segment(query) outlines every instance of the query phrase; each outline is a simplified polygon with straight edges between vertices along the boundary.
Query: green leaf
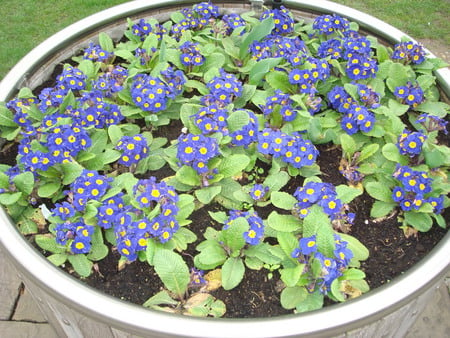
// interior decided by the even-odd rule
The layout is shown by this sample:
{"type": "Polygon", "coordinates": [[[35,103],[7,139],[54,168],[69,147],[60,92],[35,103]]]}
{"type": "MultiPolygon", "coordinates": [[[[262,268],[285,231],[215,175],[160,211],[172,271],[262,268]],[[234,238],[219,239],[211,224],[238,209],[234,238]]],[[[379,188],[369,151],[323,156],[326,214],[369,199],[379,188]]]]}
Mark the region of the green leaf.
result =
{"type": "Polygon", "coordinates": [[[68,259],[70,263],[76,272],[82,277],[87,277],[91,274],[93,263],[83,254],[76,254],[74,255],[70,255],[69,254],[68,259]]]}
{"type": "Polygon", "coordinates": [[[370,213],[370,217],[376,218],[383,217],[389,214],[394,208],[397,204],[394,202],[375,201],[372,206],[370,213]]]}
{"type": "Polygon", "coordinates": [[[200,202],[204,204],[209,204],[214,198],[216,196],[221,192],[222,188],[221,186],[209,186],[211,187],[206,187],[195,191],[195,195],[200,202]]]}
{"type": "Polygon", "coordinates": [[[285,283],[287,287],[292,287],[296,286],[296,285],[300,279],[300,278],[305,267],[305,264],[300,264],[292,268],[285,268],[280,270],[280,277],[284,284],[285,283]]]}
{"type": "Polygon", "coordinates": [[[286,232],[277,232],[277,238],[278,242],[284,253],[287,258],[293,259],[291,256],[292,252],[298,247],[299,243],[298,239],[296,238],[294,234],[286,232]]]}
{"type": "Polygon", "coordinates": [[[450,105],[444,102],[432,102],[427,100],[416,107],[415,110],[418,111],[427,113],[443,118],[450,112],[450,105]]]}
{"type": "Polygon", "coordinates": [[[288,173],[284,171],[280,171],[273,174],[269,174],[266,178],[263,183],[264,186],[268,187],[271,192],[274,192],[279,190],[287,184],[290,179],[290,177],[288,173]]]}
{"type": "Polygon", "coordinates": [[[292,210],[295,204],[298,203],[297,199],[290,194],[285,192],[282,192],[276,191],[271,193],[270,199],[273,205],[278,208],[286,210],[292,210]]]}
{"type": "Polygon", "coordinates": [[[155,306],[156,305],[177,305],[178,303],[177,301],[172,298],[166,290],[163,290],[146,300],[144,304],[141,304],[145,307],[149,307],[150,308],[155,306]]]}
{"type": "Polygon", "coordinates": [[[14,122],[14,117],[12,112],[5,106],[1,105],[0,108],[0,124],[1,126],[12,127],[16,127],[18,126],[16,122],[14,122]]]}
{"type": "Polygon", "coordinates": [[[34,186],[34,177],[33,173],[29,172],[24,172],[14,177],[13,181],[18,190],[22,192],[27,195],[30,195],[33,190],[34,186]]]}
{"type": "Polygon", "coordinates": [[[67,254],[59,253],[57,254],[53,254],[47,257],[47,258],[50,262],[56,266],[59,266],[63,264],[67,261],[68,257],[68,255],[67,254]]]}
{"type": "Polygon", "coordinates": [[[197,172],[193,168],[189,166],[183,165],[176,173],[176,177],[179,182],[190,186],[199,186],[200,184],[200,178],[197,172]]]}
{"type": "Polygon", "coordinates": [[[117,145],[119,141],[124,135],[121,128],[119,126],[115,125],[112,125],[108,127],[108,135],[113,145],[117,145]]]}
{"type": "Polygon", "coordinates": [[[4,193],[0,194],[0,204],[7,206],[15,204],[21,197],[22,196],[22,192],[16,192],[14,193],[4,193]]]}
{"type": "Polygon", "coordinates": [[[374,155],[378,150],[379,149],[379,145],[375,143],[373,143],[363,147],[357,161],[358,163],[363,161],[374,155]]]}
{"type": "Polygon", "coordinates": [[[316,234],[318,228],[322,225],[330,225],[330,221],[327,215],[323,211],[321,207],[317,205],[313,205],[310,209],[309,214],[304,218],[303,225],[303,237],[310,237],[316,234]]]}
{"type": "Polygon", "coordinates": [[[316,241],[318,250],[326,256],[329,257],[333,257],[335,248],[334,231],[330,223],[327,224],[323,223],[318,226],[316,234],[316,241]]]}
{"type": "Polygon", "coordinates": [[[201,251],[196,257],[201,264],[208,266],[208,269],[213,269],[222,264],[226,261],[227,255],[224,249],[217,242],[213,241],[209,241],[207,246],[203,249],[201,251]]]}
{"type": "Polygon", "coordinates": [[[292,287],[288,287],[284,289],[281,293],[280,297],[280,301],[283,308],[288,309],[293,309],[303,302],[304,302],[308,295],[308,292],[305,287],[301,286],[294,286],[292,287]]]}
{"type": "Polygon", "coordinates": [[[169,294],[166,290],[162,290],[154,295],[145,302],[143,304],[144,307],[150,308],[156,305],[177,305],[178,303],[179,302],[171,298],[169,294]]]}
{"type": "Polygon", "coordinates": [[[104,151],[105,148],[108,141],[108,136],[106,131],[102,129],[98,130],[96,130],[91,137],[91,146],[88,151],[96,154],[99,154],[104,151]]]}
{"type": "Polygon", "coordinates": [[[331,284],[330,289],[332,296],[337,299],[336,300],[340,302],[344,302],[345,300],[344,294],[340,291],[340,279],[339,281],[336,277],[331,284]]]}
{"type": "Polygon", "coordinates": [[[350,262],[350,266],[359,266],[359,261],[361,261],[366,260],[369,256],[369,251],[359,240],[352,236],[347,234],[340,233],[339,235],[343,241],[347,242],[347,248],[351,250],[354,256],[350,262]]]}
{"type": "Polygon", "coordinates": [[[177,207],[179,208],[176,219],[179,220],[187,219],[195,209],[194,198],[193,196],[186,194],[180,194],[178,197],[177,207]]]}
{"type": "Polygon", "coordinates": [[[61,182],[57,181],[53,182],[47,183],[38,188],[38,196],[41,197],[45,198],[49,198],[56,194],[59,190],[61,187],[61,182]]]}
{"type": "Polygon", "coordinates": [[[319,291],[315,291],[314,293],[308,293],[305,299],[300,303],[296,306],[296,310],[298,313],[307,312],[320,309],[323,307],[324,297],[319,291]]]}
{"type": "Polygon", "coordinates": [[[244,110],[239,110],[234,112],[227,118],[227,122],[229,130],[231,133],[238,130],[242,129],[245,126],[249,124],[249,117],[248,113],[244,110]]]}
{"type": "Polygon", "coordinates": [[[107,246],[102,243],[99,243],[91,246],[91,250],[87,256],[87,258],[93,261],[99,261],[106,257],[108,255],[109,251],[107,246]]]}
{"type": "Polygon", "coordinates": [[[38,246],[42,249],[53,253],[64,253],[66,249],[65,247],[60,245],[56,243],[56,240],[54,236],[50,235],[39,235],[39,234],[35,236],[35,241],[38,246]]]}
{"type": "Polygon", "coordinates": [[[407,112],[409,109],[409,105],[404,105],[393,99],[389,99],[389,104],[388,102],[389,109],[391,112],[397,116],[400,116],[407,112]]]}
{"type": "Polygon", "coordinates": [[[301,224],[299,220],[295,217],[291,215],[283,215],[279,214],[275,211],[272,211],[267,220],[268,225],[273,229],[277,231],[284,232],[292,232],[297,231],[301,229],[301,224]]]}
{"type": "Polygon", "coordinates": [[[222,267],[222,285],[225,290],[230,290],[237,286],[242,280],[244,276],[245,271],[245,267],[243,262],[241,258],[235,257],[236,258],[230,257],[225,262],[222,267]]]}
{"type": "Polygon", "coordinates": [[[224,158],[223,159],[220,164],[218,169],[220,174],[221,174],[225,177],[231,177],[239,173],[247,167],[250,162],[250,158],[243,154],[233,154],[229,156],[224,158]]]}
{"type": "Polygon", "coordinates": [[[294,86],[290,84],[288,75],[286,72],[276,71],[271,71],[273,72],[269,72],[266,76],[266,80],[272,88],[281,90],[282,92],[287,93],[294,93],[294,86]]]}
{"type": "Polygon", "coordinates": [[[366,184],[365,188],[368,194],[375,199],[386,202],[392,202],[392,193],[389,187],[384,184],[381,182],[370,182],[366,184]]]}
{"type": "Polygon", "coordinates": [[[336,187],[336,191],[338,199],[340,199],[342,202],[347,204],[351,202],[355,197],[359,196],[364,192],[360,189],[356,188],[345,185],[340,185],[336,187]]]}
{"type": "Polygon", "coordinates": [[[228,247],[231,251],[231,255],[239,254],[239,251],[246,245],[245,240],[243,236],[243,233],[249,230],[249,225],[247,220],[243,217],[239,217],[234,219],[231,223],[226,230],[222,230],[223,241],[224,245],[228,247]]]}
{"type": "Polygon", "coordinates": [[[259,61],[254,65],[250,71],[249,78],[249,84],[254,85],[259,85],[261,81],[265,76],[267,74],[284,59],[282,58],[267,58],[259,61]]]}
{"type": "Polygon", "coordinates": [[[170,250],[159,248],[154,252],[153,262],[155,270],[167,289],[177,295],[181,299],[186,291],[190,280],[189,268],[180,255],[170,250]]]}
{"type": "Polygon", "coordinates": [[[349,157],[351,157],[357,150],[356,142],[354,140],[350,135],[346,134],[342,134],[340,137],[341,146],[345,154],[349,157]]]}
{"type": "Polygon", "coordinates": [[[245,37],[240,46],[239,55],[240,59],[243,59],[248,53],[248,49],[251,43],[258,41],[270,34],[275,26],[274,21],[272,17],[268,17],[253,27],[253,28],[245,37]]]}
{"type": "Polygon", "coordinates": [[[433,225],[433,221],[430,215],[428,214],[423,213],[419,212],[410,211],[404,213],[405,218],[405,222],[409,225],[413,227],[417,230],[421,232],[426,232],[431,229],[432,225],[433,225]]]}
{"type": "Polygon", "coordinates": [[[366,274],[362,271],[358,269],[352,268],[345,270],[343,274],[342,279],[349,280],[355,280],[364,279],[366,276],[366,274]]]}
{"type": "Polygon", "coordinates": [[[383,146],[382,151],[383,156],[387,159],[394,162],[402,164],[406,164],[406,162],[404,156],[400,154],[400,152],[398,148],[395,144],[391,143],[388,143],[383,146]]]}
{"type": "Polygon", "coordinates": [[[63,172],[63,179],[62,183],[65,185],[68,185],[75,181],[81,174],[83,170],[83,168],[79,163],[75,162],[64,162],[66,163],[61,163],[61,167],[63,172]]]}
{"type": "Polygon", "coordinates": [[[102,49],[108,52],[113,52],[114,48],[114,45],[112,39],[106,33],[102,32],[99,35],[99,43],[102,49]]]}

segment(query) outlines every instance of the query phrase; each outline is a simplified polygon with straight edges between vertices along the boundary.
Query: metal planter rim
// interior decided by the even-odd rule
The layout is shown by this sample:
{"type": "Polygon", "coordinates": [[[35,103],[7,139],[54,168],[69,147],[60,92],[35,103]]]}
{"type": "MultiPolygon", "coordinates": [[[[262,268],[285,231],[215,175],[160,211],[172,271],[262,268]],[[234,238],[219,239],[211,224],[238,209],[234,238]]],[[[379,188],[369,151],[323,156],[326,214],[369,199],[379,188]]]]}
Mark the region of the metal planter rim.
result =
{"type": "MultiPolygon", "coordinates": [[[[154,311],[106,295],[89,287],[52,265],[24,239],[3,209],[0,209],[0,245],[5,253],[25,279],[29,279],[43,290],[70,308],[101,322],[126,331],[144,335],[149,332],[163,334],[167,336],[202,337],[280,337],[334,335],[358,328],[382,318],[409,302],[435,284],[450,269],[450,233],[418,264],[403,275],[389,283],[351,301],[304,314],[256,319],[219,319],[186,317],[154,311]]],[[[0,101],[8,101],[21,85],[25,77],[36,70],[51,54],[68,45],[71,41],[108,23],[148,10],[171,6],[188,5],[199,1],[173,1],[153,0],[150,5],[148,0],[137,0],[113,7],[88,17],[62,30],[45,41],[30,52],[10,71],[0,84],[0,101]]],[[[295,0],[282,3],[289,8],[326,14],[335,13],[357,22],[364,29],[392,43],[397,43],[405,33],[371,16],[356,10],[324,0],[295,0]]],[[[436,72],[436,76],[444,92],[450,97],[450,70],[444,69],[436,72]]],[[[222,1],[242,4],[242,1],[222,1]]]]}

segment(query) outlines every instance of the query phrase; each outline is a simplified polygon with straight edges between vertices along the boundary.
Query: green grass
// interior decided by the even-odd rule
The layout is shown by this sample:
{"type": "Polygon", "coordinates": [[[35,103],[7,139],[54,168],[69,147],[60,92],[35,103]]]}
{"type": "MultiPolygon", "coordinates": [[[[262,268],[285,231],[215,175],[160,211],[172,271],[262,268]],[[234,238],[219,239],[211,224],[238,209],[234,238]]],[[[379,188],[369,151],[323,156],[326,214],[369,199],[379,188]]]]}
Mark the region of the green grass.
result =
{"type": "Polygon", "coordinates": [[[366,0],[362,1],[348,0],[334,0],[334,1],[370,14],[400,29],[416,39],[433,39],[442,41],[445,45],[450,45],[450,4],[448,0],[366,0]]]}
{"type": "MultiPolygon", "coordinates": [[[[53,34],[74,22],[96,12],[121,3],[128,2],[124,0],[61,0],[57,1],[51,0],[1,0],[1,9],[3,17],[0,21],[0,69],[0,80],[9,71],[14,64],[34,47],[53,34]]],[[[337,2],[361,10],[389,23],[417,39],[430,39],[435,40],[443,46],[450,46],[450,19],[450,8],[448,0],[334,0],[337,2]]]]}

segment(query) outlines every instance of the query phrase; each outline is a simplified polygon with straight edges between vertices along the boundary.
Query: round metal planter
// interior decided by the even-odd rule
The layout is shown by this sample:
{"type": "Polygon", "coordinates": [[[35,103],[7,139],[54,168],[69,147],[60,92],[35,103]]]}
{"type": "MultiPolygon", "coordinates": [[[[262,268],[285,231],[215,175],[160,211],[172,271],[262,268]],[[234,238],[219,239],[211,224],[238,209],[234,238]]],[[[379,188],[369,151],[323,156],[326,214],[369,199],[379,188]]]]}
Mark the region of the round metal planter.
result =
{"type": "MultiPolygon", "coordinates": [[[[52,265],[24,239],[4,211],[0,208],[0,247],[3,253],[13,264],[18,274],[60,337],[129,337],[133,336],[154,337],[293,337],[306,336],[310,337],[351,336],[365,337],[378,336],[403,336],[427,303],[437,284],[450,268],[450,232],[420,263],[390,283],[356,299],[309,313],[271,318],[251,319],[203,319],[157,312],[113,298],[91,288],[52,265]]],[[[105,31],[117,39],[126,26],[126,18],[156,17],[162,21],[175,10],[199,1],[187,1],[137,0],[105,10],[80,21],[59,32],[38,46],[20,61],[0,83],[0,101],[10,100],[21,86],[34,88],[43,82],[57,63],[69,57],[95,39],[100,31],[105,31]]],[[[326,1],[296,0],[282,3],[298,17],[311,18],[318,14],[336,13],[357,22],[362,29],[392,44],[399,42],[404,33],[373,17],[347,7],[326,1]]],[[[236,1],[213,1],[224,12],[243,12],[259,6],[262,0],[236,1]]],[[[444,69],[436,73],[441,89],[450,97],[450,70],[444,69]]]]}

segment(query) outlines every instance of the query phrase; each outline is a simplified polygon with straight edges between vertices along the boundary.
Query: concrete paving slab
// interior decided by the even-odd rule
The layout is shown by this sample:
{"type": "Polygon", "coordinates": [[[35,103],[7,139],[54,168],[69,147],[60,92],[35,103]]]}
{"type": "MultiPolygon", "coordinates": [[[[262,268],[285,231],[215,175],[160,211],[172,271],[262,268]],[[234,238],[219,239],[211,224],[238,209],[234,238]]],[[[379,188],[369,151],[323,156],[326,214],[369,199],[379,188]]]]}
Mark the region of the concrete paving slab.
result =
{"type": "Polygon", "coordinates": [[[39,323],[43,323],[47,322],[46,318],[42,314],[39,308],[28,290],[26,288],[22,291],[12,318],[13,321],[27,321],[39,323]]]}
{"type": "Polygon", "coordinates": [[[16,322],[14,321],[0,321],[0,336],[7,338],[28,338],[32,337],[47,338],[59,338],[56,333],[51,326],[47,323],[16,322]]]}
{"type": "Polygon", "coordinates": [[[439,286],[437,292],[435,292],[433,298],[423,311],[414,325],[409,330],[405,338],[439,338],[450,337],[450,294],[449,290],[450,282],[450,274],[439,286]]]}
{"type": "Polygon", "coordinates": [[[11,315],[15,305],[18,295],[19,290],[22,284],[15,271],[12,267],[9,262],[5,260],[3,256],[1,250],[0,252],[0,314],[0,320],[5,320],[9,319],[11,315]]]}

